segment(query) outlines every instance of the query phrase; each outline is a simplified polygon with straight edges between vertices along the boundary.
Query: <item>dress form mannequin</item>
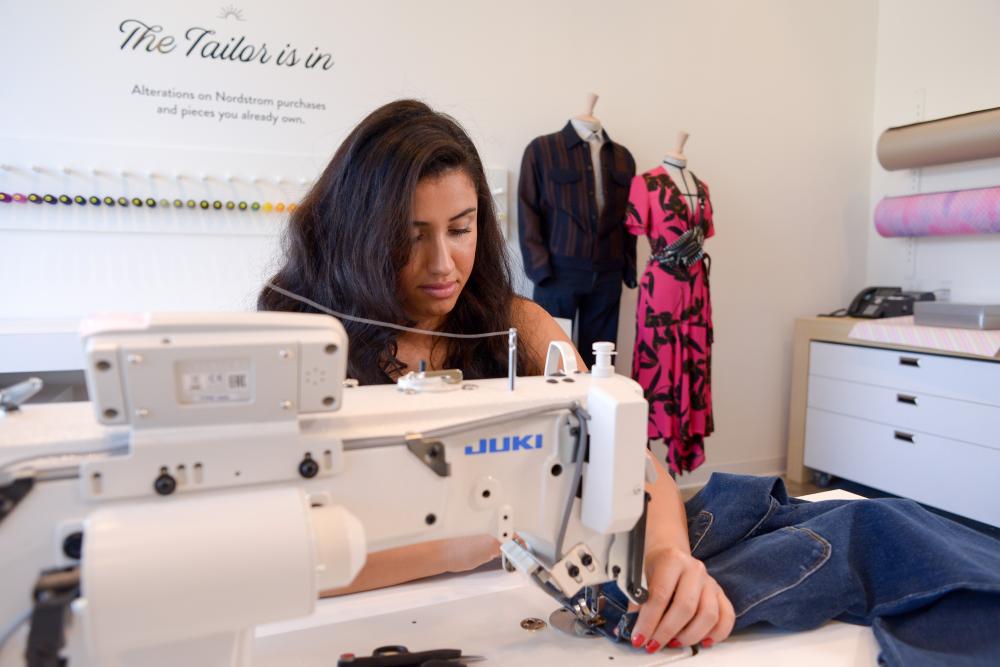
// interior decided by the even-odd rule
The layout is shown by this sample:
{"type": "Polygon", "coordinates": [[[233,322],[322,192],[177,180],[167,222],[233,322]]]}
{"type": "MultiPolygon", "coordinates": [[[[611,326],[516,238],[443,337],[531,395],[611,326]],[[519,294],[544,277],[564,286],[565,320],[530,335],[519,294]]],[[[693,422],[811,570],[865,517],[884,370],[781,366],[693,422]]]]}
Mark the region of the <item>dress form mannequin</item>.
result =
{"type": "Polygon", "coordinates": [[[598,131],[601,127],[601,121],[593,115],[594,110],[599,96],[595,93],[587,93],[585,100],[585,105],[582,113],[573,118],[584,124],[592,131],[598,131]]]}
{"type": "Polygon", "coordinates": [[[599,96],[594,93],[587,93],[585,100],[585,106],[583,112],[569,120],[582,139],[587,142],[590,147],[591,157],[594,169],[595,199],[597,203],[598,211],[603,211],[605,202],[600,155],[600,150],[604,141],[601,121],[593,113],[599,96]],[[589,139],[596,134],[598,138],[594,140],[589,139]]]}
{"type": "Polygon", "coordinates": [[[704,240],[714,234],[713,213],[707,185],[691,172],[684,148],[689,133],[678,132],[674,148],[664,156],[660,164],[633,179],[625,225],[630,234],[649,236],[652,254],[639,283],[636,317],[636,341],[632,375],[643,388],[650,405],[648,429],[649,439],[664,439],[671,472],[678,473],[694,470],[704,462],[705,439],[714,429],[711,395],[711,348],[713,340],[712,312],[708,281],[709,260],[703,249],[704,240]]]}
{"type": "Polygon", "coordinates": [[[680,130],[677,135],[675,146],[672,151],[668,152],[664,158],[664,162],[679,168],[686,167],[687,159],[684,153],[684,147],[689,136],[688,132],[680,130]]]}
{"type": "Polygon", "coordinates": [[[534,138],[525,150],[518,182],[518,232],[525,272],[534,285],[532,298],[551,315],[576,322],[574,338],[585,362],[591,366],[594,362],[592,343],[617,339],[622,286],[636,287],[635,237],[621,224],[627,213],[628,191],[635,172],[635,160],[626,148],[612,139],[594,114],[598,95],[588,92],[582,108],[571,114],[560,131],[534,138]]]}
{"type": "Polygon", "coordinates": [[[688,161],[684,151],[684,147],[689,136],[688,132],[682,130],[678,132],[674,148],[663,157],[663,167],[678,187],[692,211],[696,203],[697,192],[695,184],[692,179],[691,172],[687,169],[688,161]]]}

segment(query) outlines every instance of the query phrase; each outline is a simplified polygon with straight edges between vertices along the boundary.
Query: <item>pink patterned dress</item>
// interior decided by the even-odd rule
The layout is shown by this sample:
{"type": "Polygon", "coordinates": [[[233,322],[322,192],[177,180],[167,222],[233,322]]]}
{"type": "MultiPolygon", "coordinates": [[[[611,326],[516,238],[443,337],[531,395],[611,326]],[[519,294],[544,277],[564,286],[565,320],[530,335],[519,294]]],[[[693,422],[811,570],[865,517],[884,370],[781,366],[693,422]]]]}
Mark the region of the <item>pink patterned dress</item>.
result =
{"type": "Polygon", "coordinates": [[[668,465],[674,473],[692,471],[704,462],[704,438],[714,430],[711,396],[711,349],[713,334],[709,288],[709,258],[700,256],[688,266],[681,262],[657,261],[686,232],[706,238],[715,234],[708,187],[688,171],[689,185],[695,185],[697,196],[685,196],[664,168],[660,166],[632,179],[625,225],[630,234],[649,236],[653,256],[639,283],[636,337],[632,375],[643,388],[649,405],[648,435],[650,439],[663,438],[668,448],[668,465]]]}

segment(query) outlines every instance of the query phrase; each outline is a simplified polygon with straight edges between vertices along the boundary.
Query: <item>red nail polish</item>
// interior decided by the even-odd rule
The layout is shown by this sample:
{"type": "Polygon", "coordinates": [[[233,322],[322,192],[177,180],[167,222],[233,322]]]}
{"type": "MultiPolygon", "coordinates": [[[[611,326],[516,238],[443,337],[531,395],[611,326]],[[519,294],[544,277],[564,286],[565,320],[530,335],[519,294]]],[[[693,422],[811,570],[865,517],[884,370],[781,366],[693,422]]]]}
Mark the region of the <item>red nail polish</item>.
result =
{"type": "Polygon", "coordinates": [[[659,650],[661,646],[659,642],[654,640],[649,642],[646,647],[646,651],[650,654],[654,653],[659,650]]]}
{"type": "Polygon", "coordinates": [[[706,648],[710,648],[714,643],[713,639],[709,638],[705,638],[701,643],[702,647],[706,648]]]}
{"type": "Polygon", "coordinates": [[[671,641],[667,644],[668,648],[678,648],[682,646],[680,642],[676,638],[671,640],[669,640],[671,641]]]}
{"type": "Polygon", "coordinates": [[[637,634],[632,636],[632,642],[633,646],[637,648],[643,646],[645,643],[645,637],[641,634],[637,634]]]}

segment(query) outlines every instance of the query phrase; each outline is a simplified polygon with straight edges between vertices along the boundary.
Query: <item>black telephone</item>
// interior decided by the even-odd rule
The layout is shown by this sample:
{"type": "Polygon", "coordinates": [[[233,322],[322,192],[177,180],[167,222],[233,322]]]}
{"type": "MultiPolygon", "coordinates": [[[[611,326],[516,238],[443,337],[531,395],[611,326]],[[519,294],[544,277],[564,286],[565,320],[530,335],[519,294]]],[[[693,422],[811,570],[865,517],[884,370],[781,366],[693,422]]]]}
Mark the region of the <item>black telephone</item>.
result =
{"type": "Polygon", "coordinates": [[[867,287],[859,292],[853,300],[847,310],[847,315],[851,317],[872,318],[885,317],[889,296],[902,294],[902,287],[867,287]]]}
{"type": "Polygon", "coordinates": [[[918,301],[935,301],[935,295],[930,292],[905,292],[899,287],[867,287],[859,292],[846,311],[846,316],[872,319],[877,318],[913,315],[913,302],[918,301]]]}

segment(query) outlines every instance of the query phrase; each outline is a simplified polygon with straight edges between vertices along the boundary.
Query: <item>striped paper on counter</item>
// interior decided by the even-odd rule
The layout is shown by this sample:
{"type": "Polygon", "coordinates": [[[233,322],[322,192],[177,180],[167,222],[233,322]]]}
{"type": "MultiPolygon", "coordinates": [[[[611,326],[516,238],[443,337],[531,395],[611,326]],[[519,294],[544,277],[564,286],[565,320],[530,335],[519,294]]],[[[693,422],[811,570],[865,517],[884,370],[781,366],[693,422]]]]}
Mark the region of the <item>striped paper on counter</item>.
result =
{"type": "Polygon", "coordinates": [[[992,358],[997,356],[1000,351],[1000,330],[979,330],[925,326],[915,325],[912,315],[861,322],[857,323],[851,330],[848,337],[854,339],[889,344],[895,344],[969,354],[992,358]]]}

